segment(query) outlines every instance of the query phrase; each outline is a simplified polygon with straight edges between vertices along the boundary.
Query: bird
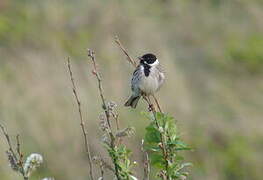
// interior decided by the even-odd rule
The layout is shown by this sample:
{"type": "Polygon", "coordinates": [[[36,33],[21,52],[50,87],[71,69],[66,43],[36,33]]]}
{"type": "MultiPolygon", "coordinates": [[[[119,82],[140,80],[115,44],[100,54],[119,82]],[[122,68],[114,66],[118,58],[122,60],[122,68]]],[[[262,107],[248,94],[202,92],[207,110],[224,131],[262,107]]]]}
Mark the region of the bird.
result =
{"type": "Polygon", "coordinates": [[[128,99],[124,105],[125,106],[129,107],[136,108],[137,105],[139,100],[140,100],[141,96],[148,96],[153,95],[159,90],[163,83],[165,79],[165,76],[159,61],[155,55],[151,53],[147,53],[142,56],[138,57],[140,61],[139,65],[138,65],[133,73],[131,81],[131,86],[132,94],[129,99],[128,99]]]}

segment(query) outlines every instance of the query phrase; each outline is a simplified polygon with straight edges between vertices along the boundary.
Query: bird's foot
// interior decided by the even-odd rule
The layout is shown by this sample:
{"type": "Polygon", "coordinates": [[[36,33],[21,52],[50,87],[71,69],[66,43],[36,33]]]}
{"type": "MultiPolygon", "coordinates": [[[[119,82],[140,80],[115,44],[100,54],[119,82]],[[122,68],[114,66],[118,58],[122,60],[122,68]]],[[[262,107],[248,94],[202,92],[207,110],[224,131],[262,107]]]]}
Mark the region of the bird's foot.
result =
{"type": "Polygon", "coordinates": [[[148,108],[149,112],[151,112],[155,109],[154,108],[153,104],[149,104],[148,108]]]}

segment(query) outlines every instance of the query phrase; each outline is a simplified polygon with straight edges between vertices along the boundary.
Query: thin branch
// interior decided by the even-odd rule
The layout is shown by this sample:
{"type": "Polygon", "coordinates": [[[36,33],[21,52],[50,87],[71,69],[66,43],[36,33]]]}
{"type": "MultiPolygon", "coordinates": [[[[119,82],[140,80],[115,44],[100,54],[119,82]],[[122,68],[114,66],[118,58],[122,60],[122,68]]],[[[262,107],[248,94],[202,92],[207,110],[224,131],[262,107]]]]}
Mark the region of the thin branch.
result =
{"type": "Polygon", "coordinates": [[[20,137],[19,134],[16,136],[17,145],[16,149],[17,151],[17,155],[18,153],[19,159],[18,164],[21,166],[23,166],[23,155],[21,151],[21,149],[20,138],[18,137],[20,137]]]}
{"type": "Polygon", "coordinates": [[[92,61],[93,67],[93,71],[92,71],[93,73],[96,77],[98,82],[98,86],[100,97],[101,97],[102,105],[103,108],[106,116],[107,122],[108,125],[111,130],[110,115],[110,114],[107,108],[106,101],[105,97],[104,97],[102,85],[102,81],[99,71],[98,72],[95,56],[95,52],[89,49],[88,50],[88,57],[90,57],[92,61]]]}
{"type": "Polygon", "coordinates": [[[120,129],[119,120],[119,114],[115,112],[112,112],[111,110],[111,115],[115,121],[117,131],[121,130],[120,129]]]}
{"type": "Polygon", "coordinates": [[[115,41],[122,51],[126,56],[128,61],[136,68],[137,67],[137,63],[136,62],[128,53],[128,52],[124,47],[120,41],[118,37],[119,36],[115,36],[115,41]]]}
{"type": "Polygon", "coordinates": [[[28,180],[29,179],[25,174],[23,166],[23,155],[20,148],[20,144],[19,135],[16,136],[17,145],[16,150],[17,154],[16,156],[15,150],[14,150],[9,136],[7,131],[4,126],[3,127],[0,123],[0,127],[4,135],[9,147],[9,150],[7,151],[8,157],[9,162],[12,169],[16,171],[20,172],[24,179],[24,180],[28,180]],[[18,158],[17,156],[18,154],[18,158]]]}
{"type": "Polygon", "coordinates": [[[0,127],[5,137],[9,147],[9,150],[12,154],[16,161],[17,161],[17,158],[14,150],[13,149],[11,141],[6,129],[5,128],[5,127],[0,124],[0,127]]]}
{"type": "Polygon", "coordinates": [[[157,106],[160,113],[161,112],[162,114],[162,111],[158,101],[156,97],[154,96],[156,95],[152,95],[157,106]]]}
{"type": "Polygon", "coordinates": [[[16,137],[17,145],[16,149],[19,156],[21,153],[20,148],[20,144],[19,133],[16,137]]]}
{"type": "MultiPolygon", "coordinates": [[[[96,60],[95,56],[95,52],[89,49],[88,50],[88,56],[91,60],[93,65],[93,69],[92,73],[95,75],[98,82],[98,86],[100,97],[101,97],[102,105],[106,118],[107,123],[109,128],[109,133],[108,131],[110,138],[110,146],[112,150],[115,150],[115,138],[112,131],[110,120],[110,113],[108,107],[107,107],[105,98],[103,93],[102,82],[100,74],[97,68],[96,60]]],[[[121,180],[121,178],[119,172],[119,168],[117,162],[117,157],[113,157],[113,162],[115,170],[115,173],[117,180],[121,180]]]]}
{"type": "Polygon", "coordinates": [[[88,158],[90,169],[89,173],[91,178],[91,180],[94,180],[93,173],[93,168],[91,156],[89,144],[88,137],[87,138],[88,134],[87,131],[85,127],[85,124],[83,119],[81,107],[81,103],[77,93],[77,91],[76,87],[75,82],[71,68],[70,59],[71,58],[68,58],[67,65],[68,65],[68,69],[72,85],[72,88],[74,96],[78,106],[78,110],[80,119],[80,123],[82,131],[84,138],[85,148],[87,155],[88,153],[88,158]]]}

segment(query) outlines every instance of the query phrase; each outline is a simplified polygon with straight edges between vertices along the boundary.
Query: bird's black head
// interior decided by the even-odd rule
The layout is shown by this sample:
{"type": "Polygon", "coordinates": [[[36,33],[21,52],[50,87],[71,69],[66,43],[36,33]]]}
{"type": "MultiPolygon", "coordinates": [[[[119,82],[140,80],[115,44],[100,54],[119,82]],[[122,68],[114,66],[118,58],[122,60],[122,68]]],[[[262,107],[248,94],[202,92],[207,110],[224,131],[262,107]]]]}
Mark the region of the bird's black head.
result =
{"type": "Polygon", "coordinates": [[[144,55],[140,57],[139,56],[140,62],[140,64],[144,64],[152,66],[150,65],[153,65],[156,61],[157,59],[155,55],[150,53],[144,55]]]}

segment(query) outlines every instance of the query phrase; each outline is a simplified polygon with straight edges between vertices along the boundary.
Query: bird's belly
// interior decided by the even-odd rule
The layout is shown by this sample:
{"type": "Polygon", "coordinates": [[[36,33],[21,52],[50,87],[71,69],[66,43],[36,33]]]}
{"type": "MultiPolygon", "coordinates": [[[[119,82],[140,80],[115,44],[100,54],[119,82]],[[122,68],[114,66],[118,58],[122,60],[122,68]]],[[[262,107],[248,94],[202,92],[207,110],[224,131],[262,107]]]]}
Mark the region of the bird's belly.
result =
{"type": "Polygon", "coordinates": [[[158,80],[156,78],[150,77],[145,77],[140,84],[139,87],[142,92],[146,94],[153,94],[158,90],[159,86],[158,80]]]}

